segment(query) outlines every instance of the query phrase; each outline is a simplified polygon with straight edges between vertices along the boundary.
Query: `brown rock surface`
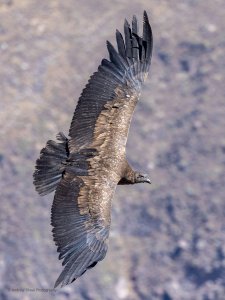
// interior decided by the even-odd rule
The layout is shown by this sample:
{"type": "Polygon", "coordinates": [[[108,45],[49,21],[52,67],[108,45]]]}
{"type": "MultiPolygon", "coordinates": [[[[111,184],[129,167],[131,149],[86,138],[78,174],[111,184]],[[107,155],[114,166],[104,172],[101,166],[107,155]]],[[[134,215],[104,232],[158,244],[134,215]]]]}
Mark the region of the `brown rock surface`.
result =
{"type": "Polygon", "coordinates": [[[95,1],[55,0],[44,1],[32,0],[0,0],[0,187],[1,191],[0,230],[0,299],[44,299],[109,300],[114,299],[137,300],[225,300],[225,97],[224,86],[225,78],[224,1],[170,0],[95,1]],[[34,190],[32,177],[35,161],[47,139],[53,139],[60,130],[67,133],[77,100],[91,73],[95,71],[101,59],[107,56],[105,39],[115,42],[114,34],[116,27],[122,30],[124,17],[130,19],[134,12],[140,19],[144,8],[149,13],[154,35],[154,49],[151,72],[135,114],[130,132],[127,150],[130,161],[133,166],[151,173],[152,186],[142,185],[118,188],[113,204],[110,246],[106,259],[73,284],[55,292],[50,291],[61,269],[51,234],[50,211],[53,194],[41,199],[34,190]]]}

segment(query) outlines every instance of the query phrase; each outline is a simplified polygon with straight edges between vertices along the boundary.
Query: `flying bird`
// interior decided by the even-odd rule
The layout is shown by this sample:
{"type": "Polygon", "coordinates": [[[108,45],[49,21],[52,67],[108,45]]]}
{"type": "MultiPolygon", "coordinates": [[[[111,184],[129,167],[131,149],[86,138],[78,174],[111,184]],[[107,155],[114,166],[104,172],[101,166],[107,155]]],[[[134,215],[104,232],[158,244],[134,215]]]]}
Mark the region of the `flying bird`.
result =
{"type": "Polygon", "coordinates": [[[36,189],[40,195],[45,195],[55,190],[51,213],[51,223],[54,240],[64,269],[56,281],[55,287],[69,284],[78,278],[88,269],[93,267],[106,256],[111,217],[110,216],[112,199],[118,184],[151,183],[148,175],[133,170],[126,158],[126,145],[130,124],[135,107],[139,99],[142,85],[147,76],[150,67],[153,41],[152,32],[146,11],[143,13],[143,31],[142,38],[138,33],[138,24],[136,16],[133,15],[132,26],[125,19],[124,28],[124,37],[117,29],[116,33],[117,49],[107,40],[107,46],[109,54],[109,60],[103,59],[97,70],[90,78],[80,97],[73,116],[69,132],[69,139],[62,133],[56,134],[57,142],[49,140],[46,145],[41,151],[40,156],[37,160],[33,176],[36,189]]]}

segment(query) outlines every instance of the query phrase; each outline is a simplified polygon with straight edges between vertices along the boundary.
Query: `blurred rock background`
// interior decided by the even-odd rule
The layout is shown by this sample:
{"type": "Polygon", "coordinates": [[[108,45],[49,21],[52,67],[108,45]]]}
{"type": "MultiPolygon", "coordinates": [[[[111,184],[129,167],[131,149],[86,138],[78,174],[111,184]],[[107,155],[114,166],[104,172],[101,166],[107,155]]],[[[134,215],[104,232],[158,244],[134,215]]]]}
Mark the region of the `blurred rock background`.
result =
{"type": "Polygon", "coordinates": [[[115,299],[134,300],[225,300],[225,110],[225,76],[224,1],[170,0],[79,1],[73,0],[62,1],[58,0],[41,1],[37,0],[0,0],[0,196],[1,200],[0,219],[0,300],[35,299],[111,300],[115,299]],[[37,196],[32,183],[32,175],[36,158],[48,139],[54,139],[58,131],[68,132],[74,108],[81,92],[89,77],[96,69],[101,59],[108,56],[105,45],[106,38],[115,43],[115,28],[122,30],[124,17],[130,19],[135,13],[140,21],[144,9],[149,13],[154,35],[154,49],[151,72],[144,89],[132,123],[127,149],[129,160],[134,167],[150,173],[153,184],[118,188],[113,202],[112,225],[109,250],[105,259],[76,282],[56,292],[50,291],[62,268],[51,236],[50,213],[53,194],[43,198],[37,196]]]}

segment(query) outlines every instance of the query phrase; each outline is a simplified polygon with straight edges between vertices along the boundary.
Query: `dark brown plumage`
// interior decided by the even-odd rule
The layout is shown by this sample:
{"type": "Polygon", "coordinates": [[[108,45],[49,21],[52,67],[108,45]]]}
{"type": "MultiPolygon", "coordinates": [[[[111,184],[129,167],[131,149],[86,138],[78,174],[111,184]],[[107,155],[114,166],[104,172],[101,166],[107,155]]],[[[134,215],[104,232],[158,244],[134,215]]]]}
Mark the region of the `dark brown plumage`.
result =
{"type": "Polygon", "coordinates": [[[72,282],[105,257],[107,249],[107,242],[109,234],[111,203],[117,184],[132,184],[142,182],[150,182],[148,176],[134,171],[127,162],[125,150],[129,128],[132,116],[140,95],[141,87],[148,73],[150,65],[152,52],[152,33],[146,12],[144,12],[143,27],[143,38],[138,35],[137,18],[133,16],[132,27],[125,19],[124,30],[125,40],[118,30],[116,34],[118,53],[109,41],[107,45],[110,61],[103,59],[97,71],[91,77],[80,97],[74,114],[69,132],[69,140],[61,132],[57,136],[57,142],[48,141],[46,147],[42,149],[40,157],[37,161],[34,176],[34,182],[36,189],[40,195],[44,195],[56,189],[52,208],[51,223],[53,227],[53,236],[59,252],[59,259],[63,259],[64,269],[57,280],[55,286],[63,286],[72,282]]]}

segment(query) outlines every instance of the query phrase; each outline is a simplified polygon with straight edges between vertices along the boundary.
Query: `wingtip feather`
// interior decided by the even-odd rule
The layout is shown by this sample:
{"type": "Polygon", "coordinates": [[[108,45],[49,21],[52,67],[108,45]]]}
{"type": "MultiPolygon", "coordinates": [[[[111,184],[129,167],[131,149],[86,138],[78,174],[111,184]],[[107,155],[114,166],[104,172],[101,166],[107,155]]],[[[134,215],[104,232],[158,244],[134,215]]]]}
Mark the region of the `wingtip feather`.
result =
{"type": "Polygon", "coordinates": [[[137,35],[138,33],[138,21],[136,15],[133,15],[132,24],[132,33],[137,35]]]}

